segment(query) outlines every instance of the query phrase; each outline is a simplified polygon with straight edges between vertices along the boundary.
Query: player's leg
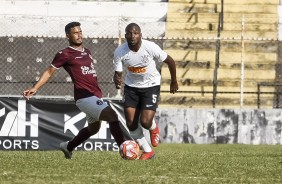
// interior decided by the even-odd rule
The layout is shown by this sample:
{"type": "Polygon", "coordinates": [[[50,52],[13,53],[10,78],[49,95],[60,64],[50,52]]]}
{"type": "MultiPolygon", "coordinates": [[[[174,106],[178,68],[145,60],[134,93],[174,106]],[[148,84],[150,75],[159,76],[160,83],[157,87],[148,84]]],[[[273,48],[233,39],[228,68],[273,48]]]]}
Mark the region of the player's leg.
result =
{"type": "Polygon", "coordinates": [[[147,160],[153,158],[155,154],[154,151],[149,144],[144,135],[143,132],[142,128],[139,123],[139,109],[137,109],[130,107],[126,107],[128,108],[124,108],[125,116],[128,129],[129,129],[130,135],[139,145],[142,151],[142,154],[140,158],[138,159],[143,160],[147,160]]]}
{"type": "Polygon", "coordinates": [[[158,100],[160,92],[160,86],[155,86],[153,87],[147,88],[142,91],[142,98],[140,106],[141,110],[141,117],[140,115],[141,124],[145,129],[149,130],[150,133],[151,143],[154,147],[158,146],[160,139],[160,134],[158,126],[155,121],[154,119],[156,110],[158,105],[158,100]]]}
{"type": "Polygon", "coordinates": [[[87,118],[88,126],[81,129],[78,133],[71,141],[63,142],[60,144],[60,148],[63,152],[65,156],[65,158],[70,159],[72,158],[72,151],[79,145],[98,132],[101,126],[101,122],[99,121],[97,121],[91,117],[87,115],[87,118]]]}
{"type": "Polygon", "coordinates": [[[85,141],[93,135],[94,135],[99,132],[101,125],[101,121],[94,120],[94,119],[88,116],[87,118],[88,124],[88,126],[81,129],[77,135],[70,141],[69,142],[67,147],[69,151],[71,151],[73,150],[79,145],[85,141]]]}
{"type": "Polygon", "coordinates": [[[152,152],[152,150],[143,133],[142,127],[140,126],[139,121],[139,113],[140,115],[139,109],[137,109],[130,107],[128,107],[124,109],[124,110],[127,126],[131,136],[139,145],[142,150],[146,152],[152,152]]]}
{"type": "Polygon", "coordinates": [[[81,99],[76,102],[76,104],[81,111],[91,116],[93,119],[106,121],[109,122],[110,131],[119,147],[121,143],[125,141],[122,131],[120,127],[118,117],[115,111],[105,102],[101,99],[95,96],[94,96],[86,98],[82,99],[81,99]]]}
{"type": "Polygon", "coordinates": [[[160,132],[158,126],[155,121],[154,119],[155,113],[155,111],[151,110],[142,110],[140,120],[141,118],[141,124],[145,129],[149,130],[150,133],[151,143],[154,147],[158,146],[160,139],[160,132]]]}
{"type": "Polygon", "coordinates": [[[154,152],[144,136],[142,128],[139,125],[140,112],[139,105],[139,101],[140,97],[138,95],[138,89],[126,86],[125,85],[124,92],[124,113],[126,121],[127,126],[129,130],[131,136],[139,145],[143,152],[140,158],[142,160],[146,160],[154,157],[154,152]]]}
{"type": "Polygon", "coordinates": [[[100,115],[99,119],[102,120],[109,122],[109,125],[110,131],[119,147],[126,139],[124,135],[123,134],[122,130],[120,126],[120,123],[118,119],[118,115],[116,113],[110,106],[107,106],[107,107],[103,109],[100,115]]]}

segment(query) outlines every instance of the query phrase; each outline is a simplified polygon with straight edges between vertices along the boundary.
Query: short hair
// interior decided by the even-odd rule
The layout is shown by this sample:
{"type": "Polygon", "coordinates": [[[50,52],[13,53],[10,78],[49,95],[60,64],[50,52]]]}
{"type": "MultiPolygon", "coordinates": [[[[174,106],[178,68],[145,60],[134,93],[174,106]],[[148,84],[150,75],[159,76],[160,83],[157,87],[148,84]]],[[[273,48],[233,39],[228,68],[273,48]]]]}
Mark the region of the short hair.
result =
{"type": "Polygon", "coordinates": [[[125,29],[125,32],[129,31],[127,30],[133,27],[137,27],[141,33],[141,29],[138,24],[134,23],[131,23],[127,25],[125,29]]]}
{"type": "Polygon", "coordinates": [[[68,34],[70,33],[71,29],[71,28],[82,25],[78,22],[72,22],[68,23],[65,27],[65,33],[68,34]]]}

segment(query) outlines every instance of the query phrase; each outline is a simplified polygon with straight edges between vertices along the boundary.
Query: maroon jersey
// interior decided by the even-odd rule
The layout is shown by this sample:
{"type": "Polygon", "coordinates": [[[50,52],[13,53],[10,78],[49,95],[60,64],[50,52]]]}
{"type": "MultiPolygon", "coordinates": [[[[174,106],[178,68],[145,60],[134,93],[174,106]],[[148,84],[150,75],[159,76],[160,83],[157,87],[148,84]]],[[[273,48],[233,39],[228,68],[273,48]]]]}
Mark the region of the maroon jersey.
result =
{"type": "Polygon", "coordinates": [[[100,88],[99,88],[97,80],[97,76],[95,68],[94,69],[93,59],[89,50],[85,48],[81,51],[75,49],[71,47],[68,47],[64,49],[57,53],[51,64],[53,67],[57,68],[64,67],[64,68],[69,74],[74,84],[74,99],[77,100],[83,98],[92,96],[96,96],[100,98],[102,97],[102,93],[100,88]]]}

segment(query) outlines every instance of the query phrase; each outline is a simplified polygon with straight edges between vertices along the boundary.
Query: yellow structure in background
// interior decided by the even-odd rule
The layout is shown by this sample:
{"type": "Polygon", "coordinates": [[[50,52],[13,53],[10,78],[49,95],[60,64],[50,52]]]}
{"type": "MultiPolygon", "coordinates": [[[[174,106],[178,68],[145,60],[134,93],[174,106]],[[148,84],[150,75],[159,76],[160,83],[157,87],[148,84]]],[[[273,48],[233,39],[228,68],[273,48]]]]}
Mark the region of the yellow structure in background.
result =
{"type": "MultiPolygon", "coordinates": [[[[279,0],[223,0],[225,6],[221,7],[221,0],[170,0],[168,6],[166,33],[167,39],[164,44],[165,49],[175,60],[177,64],[177,74],[181,92],[174,95],[164,92],[161,93],[161,106],[165,107],[170,106],[172,103],[180,107],[199,107],[212,108],[213,95],[216,58],[218,57],[219,61],[219,66],[217,72],[217,80],[216,108],[240,108],[240,93],[243,89],[244,99],[244,108],[257,108],[257,85],[261,82],[279,82],[279,72],[276,67],[278,62],[278,10],[279,0]],[[218,27],[219,15],[223,9],[223,20],[222,29],[218,39],[218,27]],[[241,66],[242,59],[244,62],[244,87],[242,90],[241,79],[242,71],[241,66]],[[220,51],[218,55],[216,51],[218,50],[217,40],[220,40],[220,51]],[[242,40],[244,43],[244,49],[242,49],[242,40]],[[244,27],[244,32],[242,32],[242,24],[244,27]],[[244,15],[244,22],[241,21],[244,15]]],[[[169,77],[168,69],[165,65],[162,69],[162,91],[169,91],[169,77]]],[[[268,95],[264,95],[263,102],[266,107],[272,108],[273,100],[273,93],[268,95]]],[[[274,87],[268,87],[263,90],[266,92],[273,92],[278,89],[274,87]]]]}

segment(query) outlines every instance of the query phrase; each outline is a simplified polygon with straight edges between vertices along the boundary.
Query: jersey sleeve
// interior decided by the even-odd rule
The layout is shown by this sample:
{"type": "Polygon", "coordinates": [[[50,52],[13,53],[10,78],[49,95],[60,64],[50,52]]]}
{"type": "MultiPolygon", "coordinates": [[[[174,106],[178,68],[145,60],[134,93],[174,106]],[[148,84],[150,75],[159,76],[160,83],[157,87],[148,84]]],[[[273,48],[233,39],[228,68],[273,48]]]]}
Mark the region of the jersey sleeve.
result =
{"type": "Polygon", "coordinates": [[[67,62],[67,58],[65,54],[63,54],[65,53],[61,51],[57,53],[54,58],[52,62],[51,61],[51,66],[52,66],[58,69],[62,66],[67,62]]]}
{"type": "Polygon", "coordinates": [[[152,51],[153,57],[154,55],[154,60],[156,60],[158,62],[162,62],[166,59],[168,54],[159,47],[156,43],[152,42],[151,42],[150,46],[152,51]]]}
{"type": "Polygon", "coordinates": [[[122,72],[123,70],[123,65],[121,60],[122,60],[120,55],[118,51],[119,50],[115,50],[114,55],[114,59],[113,64],[114,62],[114,71],[122,72]]]}

